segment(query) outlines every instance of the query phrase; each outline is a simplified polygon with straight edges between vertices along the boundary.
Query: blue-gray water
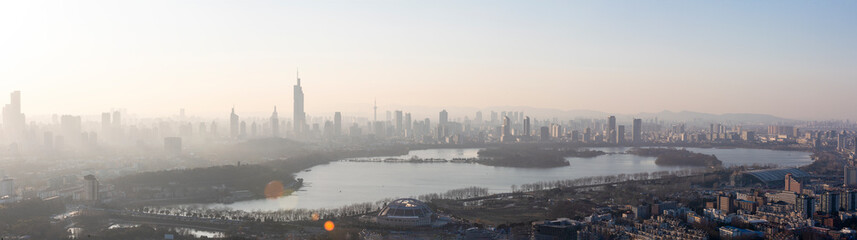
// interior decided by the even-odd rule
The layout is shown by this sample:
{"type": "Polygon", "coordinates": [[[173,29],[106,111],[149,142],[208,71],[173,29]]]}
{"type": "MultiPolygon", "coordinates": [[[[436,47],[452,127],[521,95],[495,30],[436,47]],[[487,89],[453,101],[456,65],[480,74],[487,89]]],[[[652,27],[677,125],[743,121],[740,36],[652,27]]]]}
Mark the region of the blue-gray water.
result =
{"type": "MultiPolygon", "coordinates": [[[[573,179],[583,177],[648,172],[679,170],[688,167],[668,167],[654,165],[655,158],[638,156],[627,154],[609,154],[593,158],[567,158],[571,166],[546,169],[532,169],[486,166],[477,164],[457,163],[410,163],[356,162],[340,161],[314,167],[307,171],[298,173],[296,177],[304,179],[305,185],[301,190],[283,198],[243,201],[230,204],[212,204],[207,207],[227,207],[239,210],[251,211],[255,210],[270,211],[281,209],[302,208],[310,209],[327,208],[334,208],[354,203],[373,202],[387,198],[416,196],[424,194],[445,192],[449,190],[473,186],[488,188],[490,192],[507,192],[511,190],[511,186],[542,181],[573,179]]],[[[798,166],[808,164],[811,160],[808,152],[780,151],[756,149],[713,149],[687,148],[691,151],[707,154],[715,154],[725,165],[776,164],[783,166],[798,166]]],[[[440,158],[444,159],[476,157],[478,149],[435,149],[411,151],[408,155],[394,157],[406,159],[415,156],[422,158],[440,158]]],[[[607,152],[623,153],[629,148],[594,148],[607,152]]]]}

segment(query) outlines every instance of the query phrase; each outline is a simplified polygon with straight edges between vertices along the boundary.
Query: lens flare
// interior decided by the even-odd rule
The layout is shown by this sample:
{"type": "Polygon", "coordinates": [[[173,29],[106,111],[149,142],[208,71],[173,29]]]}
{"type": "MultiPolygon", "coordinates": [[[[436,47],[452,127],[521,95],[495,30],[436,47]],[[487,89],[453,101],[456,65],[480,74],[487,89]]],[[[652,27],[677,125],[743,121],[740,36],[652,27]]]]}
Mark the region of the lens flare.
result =
{"type": "Polygon", "coordinates": [[[283,184],[279,181],[275,180],[268,183],[265,187],[264,193],[265,193],[266,198],[276,198],[280,197],[284,195],[284,191],[283,184]]]}
{"type": "Polygon", "coordinates": [[[334,228],[335,227],[333,222],[331,221],[327,221],[324,223],[324,227],[326,231],[332,231],[334,228]]]}

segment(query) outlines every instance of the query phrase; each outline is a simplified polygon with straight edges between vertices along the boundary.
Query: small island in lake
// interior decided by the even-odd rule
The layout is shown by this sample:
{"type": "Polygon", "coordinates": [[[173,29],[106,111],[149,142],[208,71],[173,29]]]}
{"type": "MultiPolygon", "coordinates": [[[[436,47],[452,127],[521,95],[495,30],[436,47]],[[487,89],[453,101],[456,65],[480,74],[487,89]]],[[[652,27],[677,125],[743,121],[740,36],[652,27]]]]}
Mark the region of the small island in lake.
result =
{"type": "Polygon", "coordinates": [[[547,168],[569,166],[569,162],[564,158],[569,157],[580,157],[589,158],[607,154],[603,152],[595,150],[561,149],[532,147],[504,146],[505,147],[483,149],[478,152],[479,159],[476,161],[482,165],[494,166],[532,168],[547,168]]]}
{"type": "Polygon", "coordinates": [[[715,156],[692,152],[685,149],[667,148],[634,148],[627,151],[628,153],[640,156],[655,157],[657,158],[655,162],[657,165],[668,166],[721,166],[722,162],[715,156]]]}

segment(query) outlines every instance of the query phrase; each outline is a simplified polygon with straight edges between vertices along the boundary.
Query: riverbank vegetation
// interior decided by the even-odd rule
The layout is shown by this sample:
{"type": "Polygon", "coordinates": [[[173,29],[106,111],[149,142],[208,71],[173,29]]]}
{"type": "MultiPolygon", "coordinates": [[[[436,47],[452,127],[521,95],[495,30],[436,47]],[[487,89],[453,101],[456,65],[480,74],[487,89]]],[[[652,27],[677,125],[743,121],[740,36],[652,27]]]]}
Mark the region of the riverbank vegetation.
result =
{"type": "Polygon", "coordinates": [[[818,175],[842,175],[845,159],[845,157],[835,153],[831,152],[815,152],[810,156],[814,161],[810,164],[798,168],[807,172],[818,175]]]}
{"type": "Polygon", "coordinates": [[[146,172],[119,177],[110,181],[120,190],[125,191],[128,203],[159,203],[171,204],[194,203],[208,203],[217,202],[231,197],[233,192],[246,190],[253,194],[254,198],[261,198],[266,197],[265,190],[269,183],[276,181],[284,187],[283,191],[277,191],[286,194],[300,187],[300,181],[294,178],[294,174],[317,165],[326,164],[330,162],[346,158],[372,156],[379,154],[404,154],[408,153],[408,148],[389,148],[387,149],[355,150],[344,150],[320,152],[313,152],[265,162],[257,164],[241,164],[239,160],[233,165],[225,165],[202,168],[180,169],[146,172]]]}
{"type": "Polygon", "coordinates": [[[640,156],[653,157],[657,158],[655,162],[657,165],[666,166],[721,166],[722,162],[715,156],[692,152],[685,149],[667,148],[634,148],[627,151],[628,153],[640,156]]]}

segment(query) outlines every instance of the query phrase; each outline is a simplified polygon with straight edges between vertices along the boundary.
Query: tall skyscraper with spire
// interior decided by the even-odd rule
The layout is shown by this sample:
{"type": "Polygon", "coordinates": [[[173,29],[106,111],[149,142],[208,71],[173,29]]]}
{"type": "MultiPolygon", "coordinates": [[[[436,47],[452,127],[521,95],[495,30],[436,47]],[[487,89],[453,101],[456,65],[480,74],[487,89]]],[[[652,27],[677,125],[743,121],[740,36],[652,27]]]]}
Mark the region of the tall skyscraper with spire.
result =
{"type": "Polygon", "coordinates": [[[279,129],[279,120],[276,106],[274,106],[274,110],[270,118],[271,129],[272,133],[272,137],[279,137],[280,130],[279,129]]]}
{"type": "Polygon", "coordinates": [[[296,135],[300,135],[303,131],[305,123],[305,118],[306,116],[304,110],[304,96],[301,85],[301,80],[298,72],[297,77],[297,83],[294,87],[294,109],[293,113],[294,115],[293,119],[294,127],[294,131],[296,135]]]}
{"type": "Polygon", "coordinates": [[[230,116],[230,136],[233,138],[237,138],[239,135],[239,117],[235,112],[234,108],[233,106],[230,116]]]}

